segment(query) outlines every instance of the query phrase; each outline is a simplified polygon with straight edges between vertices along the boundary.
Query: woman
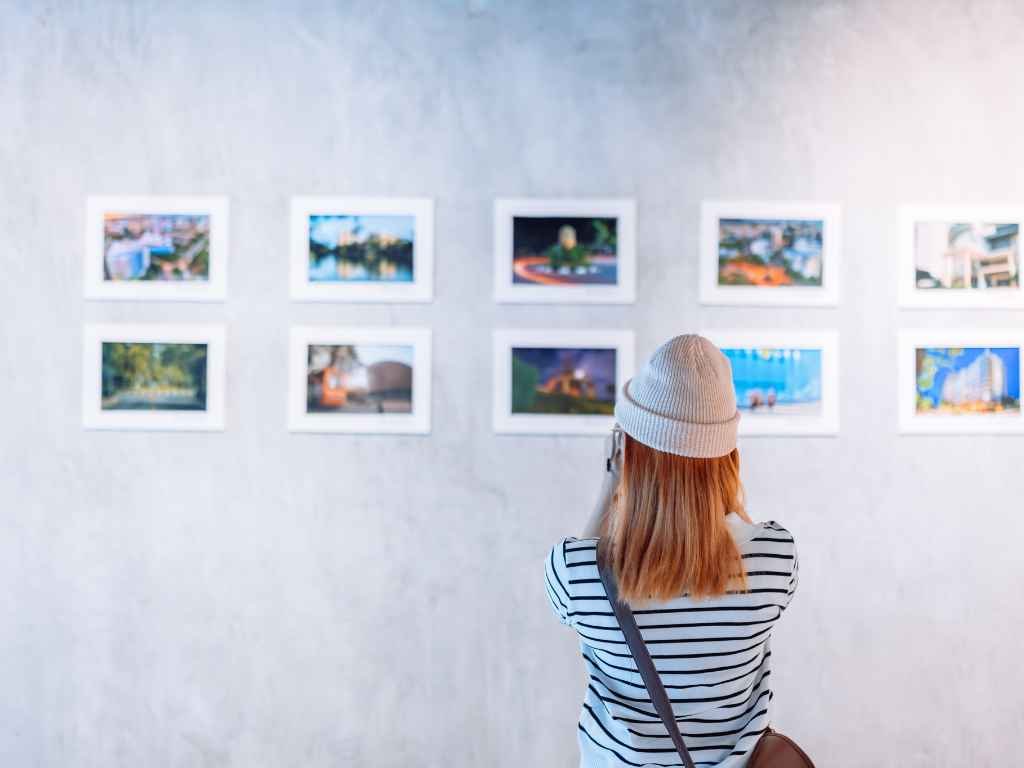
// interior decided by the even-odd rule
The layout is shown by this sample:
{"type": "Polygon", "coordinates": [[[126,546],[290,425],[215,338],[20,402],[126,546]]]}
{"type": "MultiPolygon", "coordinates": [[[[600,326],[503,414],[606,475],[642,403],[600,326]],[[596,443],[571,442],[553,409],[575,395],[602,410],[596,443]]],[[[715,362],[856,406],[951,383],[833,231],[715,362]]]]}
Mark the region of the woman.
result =
{"type": "Polygon", "coordinates": [[[626,384],[614,412],[624,437],[621,451],[612,449],[602,495],[583,539],[568,538],[553,547],[546,565],[547,593],[560,620],[576,629],[590,677],[579,722],[580,768],[680,765],[680,759],[649,698],[608,602],[596,565],[599,539],[623,600],[629,603],[671,701],[683,737],[696,765],[741,768],[770,721],[770,635],[798,584],[794,538],[776,522],[753,524],[743,508],[736,437],[738,418],[729,362],[713,344],[697,335],[675,337],[657,350],[638,375],[626,384]]]}

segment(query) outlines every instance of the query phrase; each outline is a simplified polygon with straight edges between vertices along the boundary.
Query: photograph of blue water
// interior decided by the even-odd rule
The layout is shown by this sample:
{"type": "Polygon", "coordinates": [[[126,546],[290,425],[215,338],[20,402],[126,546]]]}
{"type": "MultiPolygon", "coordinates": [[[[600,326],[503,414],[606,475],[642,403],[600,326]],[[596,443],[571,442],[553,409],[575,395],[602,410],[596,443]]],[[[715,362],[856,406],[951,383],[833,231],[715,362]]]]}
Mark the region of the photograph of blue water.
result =
{"type": "Polygon", "coordinates": [[[725,348],[721,350],[731,362],[738,409],[744,411],[765,414],[796,415],[812,415],[820,412],[822,403],[822,349],[780,348],[725,348]]]}

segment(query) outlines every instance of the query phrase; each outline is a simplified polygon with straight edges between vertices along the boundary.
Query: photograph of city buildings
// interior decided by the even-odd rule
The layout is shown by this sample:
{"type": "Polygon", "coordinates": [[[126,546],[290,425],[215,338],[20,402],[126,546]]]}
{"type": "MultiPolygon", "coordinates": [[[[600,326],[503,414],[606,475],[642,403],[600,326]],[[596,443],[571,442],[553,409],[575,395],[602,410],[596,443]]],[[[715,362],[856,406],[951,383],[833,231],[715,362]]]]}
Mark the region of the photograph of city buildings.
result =
{"type": "Polygon", "coordinates": [[[916,221],[914,225],[914,259],[915,287],[920,290],[959,290],[1004,288],[1019,289],[1019,222],[970,222],[916,221]]]}
{"type": "Polygon", "coordinates": [[[108,281],[205,281],[209,279],[210,257],[210,216],[205,214],[141,214],[103,213],[103,280],[108,281]]]}
{"type": "Polygon", "coordinates": [[[513,248],[512,283],[561,286],[589,284],[596,285],[616,285],[618,278],[617,251],[617,218],[529,216],[514,216],[512,224],[513,248]]]}
{"type": "Polygon", "coordinates": [[[311,344],[307,347],[307,379],[306,413],[369,414],[410,414],[413,409],[413,381],[414,347],[407,345],[385,345],[353,344],[347,345],[311,344]]]}
{"type": "Polygon", "coordinates": [[[822,287],[823,262],[824,219],[783,219],[719,218],[718,223],[718,286],[793,287],[822,287]]]}
{"type": "Polygon", "coordinates": [[[616,390],[616,348],[512,347],[511,352],[511,414],[587,415],[609,415],[613,413],[616,390]]]}
{"type": "Polygon", "coordinates": [[[199,343],[143,343],[103,342],[101,356],[101,410],[201,411],[206,409],[207,393],[207,345],[199,343]]]}
{"type": "Polygon", "coordinates": [[[349,282],[410,283],[414,280],[415,215],[308,215],[308,280],[313,283],[349,282]]]}
{"type": "Polygon", "coordinates": [[[822,411],[822,350],[784,347],[766,348],[723,348],[722,351],[731,363],[738,408],[742,411],[764,415],[773,414],[781,416],[818,416],[822,411]]]}
{"type": "Polygon", "coordinates": [[[916,396],[916,413],[921,414],[975,414],[1020,413],[1020,347],[916,347],[915,352],[916,396]]]}

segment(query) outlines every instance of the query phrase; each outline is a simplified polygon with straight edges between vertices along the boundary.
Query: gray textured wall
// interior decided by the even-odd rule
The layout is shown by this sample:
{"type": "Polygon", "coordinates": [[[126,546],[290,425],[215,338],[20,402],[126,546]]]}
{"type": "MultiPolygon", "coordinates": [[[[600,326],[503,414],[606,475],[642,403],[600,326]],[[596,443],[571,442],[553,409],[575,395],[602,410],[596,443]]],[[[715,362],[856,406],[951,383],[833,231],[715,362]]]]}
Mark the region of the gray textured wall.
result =
{"type": "Polygon", "coordinates": [[[641,356],[670,334],[700,327],[839,327],[843,340],[843,433],[836,439],[757,439],[742,444],[752,512],[787,523],[802,546],[803,586],[776,639],[777,720],[827,766],[1008,766],[1024,725],[1019,487],[1022,438],[897,437],[893,345],[897,326],[1017,325],[1021,315],[990,312],[897,312],[892,267],[897,203],[1024,200],[1024,135],[1018,75],[1024,68],[1024,13],[1015,2],[452,2],[218,3],[4,3],[0,17],[0,584],[0,764],[7,766],[446,766],[572,766],[583,672],[570,635],[549,616],[539,566],[549,544],[579,528],[599,479],[599,439],[495,437],[489,428],[490,328],[495,325],[633,327],[641,356]],[[285,430],[286,336],[289,323],[431,324],[435,332],[434,433],[428,438],[289,435],[285,430]],[[286,290],[287,199],[291,193],[429,195],[437,200],[437,296],[430,306],[294,306],[286,290]],[[229,334],[228,430],[224,434],[84,433],[80,428],[80,334],[83,321],[227,321],[229,334]],[[638,304],[615,308],[495,306],[490,300],[491,199],[500,195],[635,196],[640,211],[638,304]],[[226,193],[232,198],[230,299],[223,305],[83,303],[81,221],[87,193],[226,193]],[[697,209],[701,198],[838,199],[846,214],[842,304],[838,309],[747,310],[696,306],[697,209]]]}

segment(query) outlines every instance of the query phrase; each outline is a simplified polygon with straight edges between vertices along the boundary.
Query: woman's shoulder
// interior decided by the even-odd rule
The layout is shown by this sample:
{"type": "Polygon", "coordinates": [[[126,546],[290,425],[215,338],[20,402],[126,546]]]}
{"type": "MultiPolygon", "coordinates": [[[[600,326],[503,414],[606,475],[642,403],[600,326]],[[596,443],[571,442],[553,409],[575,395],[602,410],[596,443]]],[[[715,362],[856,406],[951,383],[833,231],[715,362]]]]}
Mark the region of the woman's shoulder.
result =
{"type": "Polygon", "coordinates": [[[597,538],[585,538],[567,537],[557,542],[552,546],[548,558],[548,566],[558,573],[564,573],[575,577],[591,570],[596,572],[597,562],[597,538]]]}
{"type": "Polygon", "coordinates": [[[566,565],[588,559],[595,560],[599,538],[588,538],[566,537],[555,543],[551,549],[551,557],[556,560],[560,560],[566,565]]]}
{"type": "Polygon", "coordinates": [[[781,524],[774,520],[759,522],[745,522],[736,515],[730,515],[730,526],[734,536],[741,549],[745,550],[766,548],[777,551],[784,550],[792,552],[795,548],[795,540],[793,534],[781,524]]]}

